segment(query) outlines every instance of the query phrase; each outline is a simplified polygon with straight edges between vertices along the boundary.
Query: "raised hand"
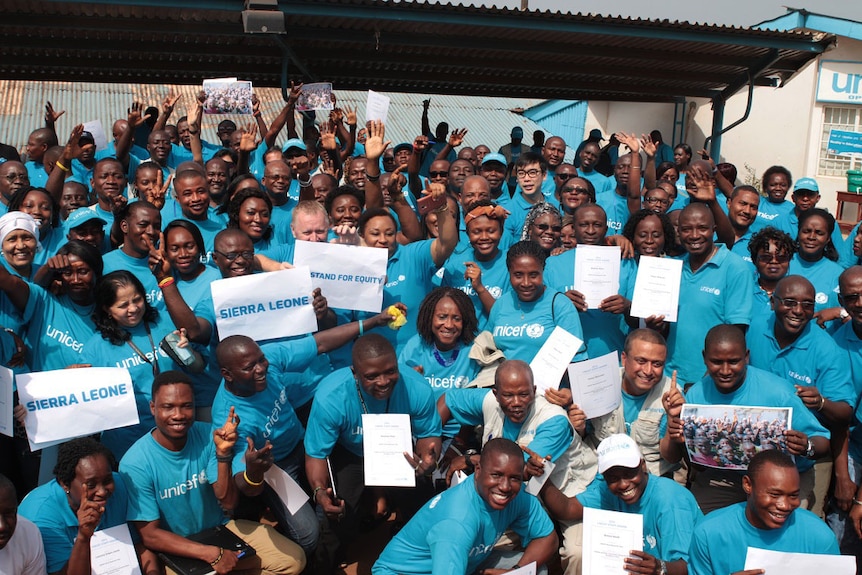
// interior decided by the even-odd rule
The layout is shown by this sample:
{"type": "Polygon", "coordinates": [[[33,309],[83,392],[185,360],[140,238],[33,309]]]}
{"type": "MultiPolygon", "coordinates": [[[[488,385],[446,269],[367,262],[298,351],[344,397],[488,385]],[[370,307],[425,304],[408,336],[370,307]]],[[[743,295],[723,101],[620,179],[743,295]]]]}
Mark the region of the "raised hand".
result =
{"type": "Polygon", "coordinates": [[[182,94],[176,94],[171,90],[164,100],[162,104],[162,109],[164,113],[169,114],[172,112],[177,102],[182,98],[182,94]]]}
{"type": "Polygon", "coordinates": [[[240,151],[249,153],[255,150],[259,143],[257,136],[257,125],[254,123],[250,123],[244,128],[240,128],[241,132],[240,151]]]}
{"type": "Polygon", "coordinates": [[[262,481],[265,472],[269,470],[275,461],[272,452],[273,445],[267,440],[262,448],[256,450],[252,437],[246,437],[248,446],[244,456],[246,467],[246,474],[252,481],[257,482],[262,481]]]}
{"type": "Polygon", "coordinates": [[[327,122],[322,122],[319,128],[321,143],[321,147],[325,150],[333,152],[337,150],[336,136],[333,127],[327,122]]]}
{"type": "Polygon", "coordinates": [[[654,157],[657,151],[657,147],[651,136],[647,134],[648,135],[642,135],[640,142],[641,147],[647,156],[649,158],[654,157]]]}
{"type": "Polygon", "coordinates": [[[45,118],[46,126],[53,127],[57,120],[64,114],[65,114],[65,110],[58,112],[55,111],[51,102],[46,100],[45,111],[45,118]]]}
{"type": "Polygon", "coordinates": [[[377,162],[387,148],[391,145],[391,141],[384,141],[385,133],[385,126],[383,122],[379,120],[369,122],[368,129],[368,136],[365,143],[366,157],[370,162],[377,162]]]}
{"type": "Polygon", "coordinates": [[[131,128],[136,128],[143,124],[146,120],[150,118],[149,114],[143,116],[144,104],[137,102],[133,102],[132,106],[127,111],[127,119],[131,128]]]}
{"type": "Polygon", "coordinates": [[[291,81],[290,85],[288,101],[288,105],[295,105],[295,104],[302,92],[303,82],[296,85],[291,81]]]}
{"type": "Polygon", "coordinates": [[[223,426],[213,431],[213,436],[217,454],[221,456],[233,456],[233,448],[237,440],[237,430],[240,420],[239,416],[235,412],[235,408],[231,406],[229,413],[223,426]]]}
{"type": "Polygon", "coordinates": [[[628,134],[624,132],[618,132],[614,135],[621,144],[625,145],[629,148],[631,152],[635,153],[639,152],[640,148],[640,142],[635,134],[628,134]]]}
{"type": "Polygon", "coordinates": [[[448,144],[453,148],[460,146],[463,142],[464,138],[468,131],[465,127],[461,129],[454,129],[451,133],[448,139],[448,144]]]}
{"type": "Polygon", "coordinates": [[[356,108],[345,107],[346,118],[346,122],[348,126],[357,126],[357,117],[356,108]]]}
{"type": "Polygon", "coordinates": [[[78,526],[78,534],[88,539],[92,536],[98,526],[105,509],[103,505],[91,500],[89,496],[88,487],[86,483],[81,483],[81,501],[77,512],[78,526]]]}

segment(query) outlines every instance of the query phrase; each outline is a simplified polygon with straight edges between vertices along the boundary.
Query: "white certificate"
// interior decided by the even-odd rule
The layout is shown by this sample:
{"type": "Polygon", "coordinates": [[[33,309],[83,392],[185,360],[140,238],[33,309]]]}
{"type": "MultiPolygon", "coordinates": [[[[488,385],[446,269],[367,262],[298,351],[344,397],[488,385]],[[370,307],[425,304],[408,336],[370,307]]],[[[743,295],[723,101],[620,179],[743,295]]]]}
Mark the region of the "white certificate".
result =
{"type": "Polygon", "coordinates": [[[415,471],[406,459],[404,453],[413,453],[410,419],[409,414],[362,414],[365,486],[416,487],[415,471]]]}
{"type": "Polygon", "coordinates": [[[581,362],[569,364],[568,371],[573,403],[579,406],[585,413],[588,419],[603,416],[615,410],[621,404],[621,375],[619,359],[615,350],[603,356],[581,362]]]}
{"type": "Polygon", "coordinates": [[[19,374],[17,378],[20,403],[27,409],[25,426],[32,451],[64,440],[139,423],[132,383],[128,370],[124,368],[93,368],[67,369],[19,374]]]}
{"type": "Polygon", "coordinates": [[[383,288],[386,281],[386,270],[388,259],[388,251],[377,248],[318,242],[296,241],[294,259],[294,266],[308,266],[310,270],[312,286],[321,290],[331,308],[365,311],[378,313],[382,310],[383,288]]]}
{"type": "Polygon", "coordinates": [[[639,261],[630,314],[635,317],[646,318],[652,316],[663,315],[667,322],[677,322],[678,304],[683,261],[678,259],[641,256],[639,261]]]}
{"type": "Polygon", "coordinates": [[[368,90],[368,94],[366,108],[366,121],[380,120],[386,124],[390,103],[390,98],[372,90],[368,90]]]}
{"type": "Polygon", "coordinates": [[[12,370],[5,367],[0,367],[0,433],[9,437],[13,437],[14,433],[13,427],[14,423],[13,412],[13,380],[14,376],[12,370]]]}
{"type": "Polygon", "coordinates": [[[276,465],[272,465],[264,474],[264,479],[267,483],[277,494],[291,515],[295,514],[309,498],[305,492],[293,478],[283,470],[276,465]]]}
{"type": "Polygon", "coordinates": [[[310,271],[308,267],[298,267],[291,269],[212,281],[211,290],[219,338],[223,339],[231,335],[245,335],[257,341],[307,334],[317,330],[317,320],[314,312],[310,271]]]}
{"type": "Polygon", "coordinates": [[[128,526],[126,523],[95,532],[90,540],[91,566],[91,575],[141,575],[140,569],[128,526]]]}
{"type": "Polygon", "coordinates": [[[748,547],[745,561],[744,570],[761,569],[765,570],[766,575],[808,575],[814,573],[827,573],[831,575],[854,575],[856,571],[856,561],[854,556],[848,555],[834,555],[781,552],[748,547]]]}
{"type": "Polygon", "coordinates": [[[574,274],[574,289],[584,295],[588,308],[597,309],[603,300],[619,293],[620,261],[620,248],[616,246],[580,246],[576,247],[574,274]]]}
{"type": "Polygon", "coordinates": [[[544,471],[542,475],[531,477],[526,488],[527,493],[538,497],[542,488],[553,472],[556,466],[556,464],[551,461],[546,460],[544,463],[544,471]]]}
{"type": "Polygon", "coordinates": [[[537,395],[544,395],[545,389],[558,389],[562,376],[573,357],[582,346],[583,341],[557,325],[530,363],[537,395]]]}
{"type": "Polygon", "coordinates": [[[640,514],[616,512],[584,507],[583,520],[583,575],[627,575],[624,566],[624,560],[631,556],[631,550],[643,550],[643,518],[640,514]]]}

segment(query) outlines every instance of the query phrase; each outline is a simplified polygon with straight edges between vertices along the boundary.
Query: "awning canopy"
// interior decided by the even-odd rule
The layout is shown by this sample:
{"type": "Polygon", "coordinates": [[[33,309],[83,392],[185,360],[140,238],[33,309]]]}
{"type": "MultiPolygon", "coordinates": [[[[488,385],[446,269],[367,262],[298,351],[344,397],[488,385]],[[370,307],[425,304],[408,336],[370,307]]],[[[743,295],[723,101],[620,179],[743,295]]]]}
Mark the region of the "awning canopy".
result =
{"type": "Polygon", "coordinates": [[[286,81],[330,81],[338,89],[372,89],[399,92],[507,96],[575,100],[672,101],[680,97],[727,98],[751,81],[756,85],[779,85],[836,41],[832,34],[759,30],[673,22],[384,0],[279,0],[278,7],[285,15],[287,35],[243,33],[241,0],[154,0],[98,1],[4,0],[0,29],[0,77],[7,79],[154,83],[197,83],[205,78],[235,76],[263,86],[280,86],[286,81]]]}

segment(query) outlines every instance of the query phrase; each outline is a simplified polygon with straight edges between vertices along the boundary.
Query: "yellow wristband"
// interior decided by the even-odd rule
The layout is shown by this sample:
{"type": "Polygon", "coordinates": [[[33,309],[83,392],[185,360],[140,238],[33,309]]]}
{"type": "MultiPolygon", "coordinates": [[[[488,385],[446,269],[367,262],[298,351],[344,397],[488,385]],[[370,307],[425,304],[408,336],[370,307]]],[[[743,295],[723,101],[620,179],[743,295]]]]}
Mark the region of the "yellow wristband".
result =
{"type": "Polygon", "coordinates": [[[58,159],[55,164],[58,168],[65,172],[69,172],[71,171],[69,167],[64,166],[58,159]]]}
{"type": "Polygon", "coordinates": [[[261,481],[257,482],[252,481],[247,474],[247,471],[243,470],[243,477],[247,484],[251,486],[257,487],[263,484],[264,480],[262,479],[261,481]]]}

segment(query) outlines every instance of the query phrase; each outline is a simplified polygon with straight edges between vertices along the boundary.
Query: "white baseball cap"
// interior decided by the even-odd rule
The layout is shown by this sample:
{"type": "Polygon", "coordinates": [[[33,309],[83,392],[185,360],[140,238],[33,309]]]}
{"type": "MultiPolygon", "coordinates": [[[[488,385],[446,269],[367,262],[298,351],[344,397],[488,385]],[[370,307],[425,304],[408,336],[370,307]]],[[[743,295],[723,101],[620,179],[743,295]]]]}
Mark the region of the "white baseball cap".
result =
{"type": "Polygon", "coordinates": [[[599,445],[597,450],[598,458],[598,472],[603,474],[609,469],[613,467],[620,466],[628,468],[635,468],[639,466],[642,458],[642,455],[636,443],[632,438],[625,434],[614,434],[603,440],[599,445]]]}

